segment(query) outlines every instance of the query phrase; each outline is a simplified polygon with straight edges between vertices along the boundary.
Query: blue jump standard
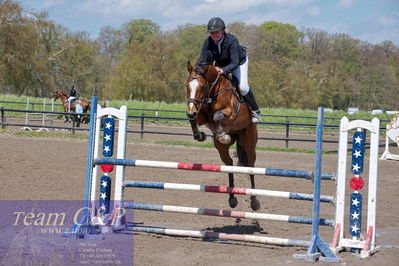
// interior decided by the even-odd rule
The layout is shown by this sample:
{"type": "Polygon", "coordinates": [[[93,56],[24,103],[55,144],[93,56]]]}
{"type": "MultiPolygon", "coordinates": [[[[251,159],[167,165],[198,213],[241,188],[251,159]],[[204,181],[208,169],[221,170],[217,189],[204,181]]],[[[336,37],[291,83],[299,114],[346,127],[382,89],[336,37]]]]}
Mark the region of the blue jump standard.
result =
{"type": "Polygon", "coordinates": [[[98,228],[90,223],[90,196],[91,186],[93,167],[92,168],[95,133],[95,124],[97,109],[97,97],[91,97],[91,105],[90,122],[87,154],[86,169],[85,191],[84,196],[84,206],[83,215],[80,217],[79,222],[73,225],[68,229],[60,234],[65,237],[76,238],[84,238],[101,239],[105,238],[99,234],[100,232],[98,228]]]}
{"type": "Polygon", "coordinates": [[[319,260],[326,262],[332,262],[336,263],[340,261],[340,260],[321,237],[319,233],[319,225],[318,223],[320,215],[320,192],[321,178],[322,152],[323,127],[324,113],[324,108],[320,107],[318,109],[318,115],[316,131],[316,142],[315,165],[314,171],[315,173],[314,184],[314,188],[313,215],[311,242],[309,246],[306,254],[295,254],[293,257],[300,260],[304,260],[310,262],[315,262],[319,260]]]}

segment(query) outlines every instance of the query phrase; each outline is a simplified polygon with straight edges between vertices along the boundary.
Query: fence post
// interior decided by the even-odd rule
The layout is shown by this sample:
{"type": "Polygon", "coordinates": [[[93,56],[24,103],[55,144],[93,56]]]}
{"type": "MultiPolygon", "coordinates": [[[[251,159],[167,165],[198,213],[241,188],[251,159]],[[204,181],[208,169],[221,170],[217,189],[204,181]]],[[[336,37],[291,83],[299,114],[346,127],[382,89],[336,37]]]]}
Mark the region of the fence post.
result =
{"type": "MultiPolygon", "coordinates": [[[[42,115],[42,125],[44,128],[45,124],[45,120],[46,116],[44,112],[42,115]]],[[[44,98],[43,103],[43,111],[46,111],[46,98],[44,98]]]]}
{"type": "MultiPolygon", "coordinates": [[[[51,112],[54,112],[54,98],[52,98],[51,105],[51,112]]],[[[50,124],[51,122],[50,127],[51,125],[53,132],[54,130],[53,125],[53,121],[54,117],[52,115],[51,117],[51,121],[50,124]]]]}
{"type": "Polygon", "coordinates": [[[5,129],[5,115],[4,108],[2,107],[0,108],[1,112],[1,117],[2,129],[5,129]]]}
{"type": "Polygon", "coordinates": [[[144,133],[144,113],[142,113],[141,116],[141,129],[140,138],[143,139],[144,133]]]}
{"type": "Polygon", "coordinates": [[[289,146],[289,120],[287,115],[286,117],[286,123],[285,138],[286,138],[285,143],[285,147],[288,148],[289,146]]]}
{"type": "Polygon", "coordinates": [[[72,121],[72,134],[75,134],[75,124],[76,116],[74,115],[71,116],[72,118],[71,117],[72,121]]]}
{"type": "MultiPolygon", "coordinates": [[[[25,117],[25,125],[29,124],[28,123],[29,117],[29,112],[26,112],[25,117]]],[[[29,110],[29,96],[27,99],[26,110],[29,110]]]]}

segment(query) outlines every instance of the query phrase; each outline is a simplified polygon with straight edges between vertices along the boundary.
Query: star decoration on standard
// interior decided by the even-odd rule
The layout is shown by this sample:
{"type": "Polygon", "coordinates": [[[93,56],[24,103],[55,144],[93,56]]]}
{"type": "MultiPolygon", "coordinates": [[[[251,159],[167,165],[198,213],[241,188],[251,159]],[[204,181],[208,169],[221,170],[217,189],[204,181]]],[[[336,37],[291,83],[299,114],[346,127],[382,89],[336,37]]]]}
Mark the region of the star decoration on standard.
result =
{"type": "Polygon", "coordinates": [[[360,213],[357,213],[355,210],[355,212],[351,214],[353,220],[354,219],[359,219],[359,217],[360,213]]]}
{"type": "Polygon", "coordinates": [[[352,205],[357,206],[360,204],[360,200],[359,202],[357,198],[354,199],[352,199],[352,205]]]}
{"type": "Polygon", "coordinates": [[[104,200],[107,198],[106,193],[100,193],[100,198],[104,200]]]}
{"type": "Polygon", "coordinates": [[[357,158],[362,156],[361,153],[361,151],[360,150],[356,150],[354,154],[352,155],[355,156],[357,158]]]}
{"type": "Polygon", "coordinates": [[[352,226],[351,225],[351,230],[352,232],[356,232],[360,230],[360,228],[358,228],[356,224],[352,226]]]}
{"type": "Polygon", "coordinates": [[[111,140],[111,136],[107,134],[104,136],[104,140],[106,141],[110,141],[111,140]]]}
{"type": "Polygon", "coordinates": [[[105,125],[106,129],[110,129],[109,130],[112,128],[112,124],[109,122],[108,121],[105,125]]]}
{"type": "Polygon", "coordinates": [[[106,153],[110,152],[110,147],[109,146],[105,146],[104,149],[105,154],[106,153]]]}
{"type": "Polygon", "coordinates": [[[357,162],[355,165],[352,165],[353,169],[353,171],[359,171],[360,167],[357,162]]]}
{"type": "Polygon", "coordinates": [[[363,139],[359,136],[358,136],[353,140],[355,140],[355,144],[356,143],[362,144],[361,143],[363,139]]]}

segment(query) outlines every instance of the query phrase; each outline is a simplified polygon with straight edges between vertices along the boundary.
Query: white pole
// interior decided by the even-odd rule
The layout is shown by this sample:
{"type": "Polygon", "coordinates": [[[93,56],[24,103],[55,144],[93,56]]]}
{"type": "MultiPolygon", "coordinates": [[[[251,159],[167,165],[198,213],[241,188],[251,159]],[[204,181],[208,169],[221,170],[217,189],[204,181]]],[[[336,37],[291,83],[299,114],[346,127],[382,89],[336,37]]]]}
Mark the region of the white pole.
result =
{"type": "MultiPolygon", "coordinates": [[[[54,112],[54,98],[52,98],[52,100],[51,111],[54,112]]],[[[51,126],[53,126],[53,117],[52,115],[51,122],[51,126]]],[[[54,128],[53,129],[54,131],[54,128]]]]}
{"type": "MultiPolygon", "coordinates": [[[[42,125],[44,128],[45,122],[45,113],[43,113],[42,116],[42,125]]],[[[46,111],[46,100],[44,97],[43,106],[43,111],[46,111]]]]}
{"type": "MultiPolygon", "coordinates": [[[[25,123],[25,125],[28,125],[29,119],[29,112],[26,112],[25,123]]],[[[27,99],[26,110],[29,110],[29,96],[27,99]]]]}

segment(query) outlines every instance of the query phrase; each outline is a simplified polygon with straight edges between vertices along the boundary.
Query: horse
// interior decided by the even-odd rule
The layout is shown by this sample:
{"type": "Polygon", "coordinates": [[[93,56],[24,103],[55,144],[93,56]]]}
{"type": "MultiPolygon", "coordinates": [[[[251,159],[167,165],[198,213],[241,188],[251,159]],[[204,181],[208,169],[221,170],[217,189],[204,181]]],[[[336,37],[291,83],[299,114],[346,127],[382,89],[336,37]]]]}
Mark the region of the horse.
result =
{"type": "MultiPolygon", "coordinates": [[[[229,147],[236,143],[236,149],[238,157],[238,165],[243,166],[254,167],[256,159],[256,147],[258,136],[257,128],[256,124],[252,123],[250,108],[244,103],[234,87],[233,82],[224,75],[219,74],[214,66],[208,65],[194,68],[188,60],[187,69],[189,74],[186,82],[187,98],[187,107],[186,114],[192,129],[194,139],[198,141],[204,141],[207,135],[199,130],[199,126],[204,125],[210,129],[213,135],[213,143],[218,152],[221,159],[225,165],[233,166],[233,160],[229,153],[229,147]]],[[[255,211],[260,208],[260,204],[255,195],[250,197],[250,207],[255,211]]],[[[231,208],[236,208],[238,201],[234,194],[230,194],[228,201],[231,208]]],[[[234,175],[229,172],[229,187],[234,187],[234,175]]],[[[254,175],[249,175],[251,184],[251,188],[255,189],[255,184],[254,175]]]]}
{"type": "MultiPolygon", "coordinates": [[[[58,90],[56,90],[53,94],[54,101],[55,99],[56,101],[59,97],[61,100],[63,105],[64,111],[65,112],[77,111],[76,110],[76,104],[78,104],[82,107],[83,111],[83,113],[88,113],[86,112],[90,110],[90,101],[82,99],[78,99],[74,102],[70,104],[69,105],[68,99],[68,95],[62,91],[58,90]]],[[[68,119],[65,115],[65,122],[69,121],[68,120],[68,119]]],[[[78,126],[80,123],[80,116],[77,117],[79,117],[78,122],[78,126]]],[[[83,120],[83,115],[82,118],[83,120]]]]}

